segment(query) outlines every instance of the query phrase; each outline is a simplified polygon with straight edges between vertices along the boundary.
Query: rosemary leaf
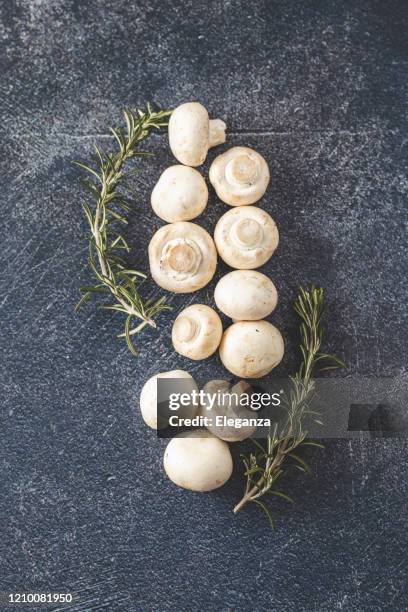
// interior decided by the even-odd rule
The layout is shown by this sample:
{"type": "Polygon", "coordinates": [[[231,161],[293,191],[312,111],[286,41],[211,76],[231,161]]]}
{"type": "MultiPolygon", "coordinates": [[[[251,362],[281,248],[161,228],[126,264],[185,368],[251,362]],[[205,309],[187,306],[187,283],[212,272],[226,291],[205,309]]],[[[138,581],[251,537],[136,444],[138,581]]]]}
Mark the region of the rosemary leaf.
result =
{"type": "MultiPolygon", "coordinates": [[[[275,528],[270,509],[259,498],[266,494],[270,494],[288,501],[293,501],[287,494],[274,488],[275,483],[286,471],[288,457],[295,461],[293,466],[304,473],[311,473],[310,467],[295,450],[305,445],[323,447],[319,443],[307,440],[307,432],[303,429],[305,417],[315,413],[309,407],[310,401],[314,388],[313,374],[315,370],[333,369],[345,366],[344,362],[336,356],[321,351],[323,332],[321,321],[324,311],[324,289],[312,286],[307,291],[301,287],[293,308],[301,320],[299,331],[301,340],[300,348],[301,361],[298,371],[290,377],[291,385],[286,402],[287,417],[283,432],[278,435],[277,426],[270,432],[266,442],[266,448],[258,441],[252,440],[257,448],[257,453],[242,457],[246,482],[244,494],[241,500],[234,508],[234,513],[238,512],[248,503],[255,503],[263,510],[272,528],[275,528]]],[[[316,423],[323,424],[319,419],[314,419],[316,423]]]]}
{"type": "Polygon", "coordinates": [[[84,214],[89,226],[88,243],[88,265],[98,282],[96,286],[81,288],[83,294],[75,309],[77,310],[95,293],[109,292],[116,299],[116,304],[105,304],[104,308],[117,311],[126,315],[124,333],[119,336],[124,337],[131,353],[137,354],[130,336],[137,334],[146,326],[156,327],[154,317],[162,311],[169,308],[162,297],[155,301],[151,298],[144,300],[140,294],[135,281],[137,277],[145,278],[145,274],[129,267],[120,256],[121,251],[129,252],[129,247],[125,239],[117,230],[117,223],[127,224],[128,220],[124,214],[132,210],[126,198],[117,188],[122,186],[123,178],[134,171],[124,173],[125,163],[135,157],[146,157],[152,155],[138,149],[139,144],[147,138],[153,130],[167,127],[170,111],[154,112],[148,103],[147,110],[137,110],[135,113],[128,109],[124,109],[125,128],[109,128],[117,145],[116,152],[104,152],[95,144],[94,166],[75,161],[74,163],[89,175],[82,181],[85,187],[94,199],[92,207],[87,201],[82,204],[84,214]],[[138,325],[131,329],[134,320],[138,320],[138,325]]]}

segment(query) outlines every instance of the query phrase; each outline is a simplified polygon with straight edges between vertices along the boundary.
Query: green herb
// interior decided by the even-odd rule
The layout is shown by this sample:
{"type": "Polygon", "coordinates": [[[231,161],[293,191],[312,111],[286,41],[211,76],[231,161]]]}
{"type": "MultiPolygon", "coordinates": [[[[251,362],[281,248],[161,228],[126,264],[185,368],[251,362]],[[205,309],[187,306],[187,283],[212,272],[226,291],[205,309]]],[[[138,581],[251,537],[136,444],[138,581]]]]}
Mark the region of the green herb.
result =
{"type": "Polygon", "coordinates": [[[291,387],[285,402],[287,417],[282,431],[278,432],[277,423],[269,435],[264,446],[256,440],[252,440],[257,448],[256,452],[242,458],[245,468],[246,484],[244,496],[234,509],[234,513],[238,512],[248,503],[255,503],[264,511],[272,528],[274,528],[274,521],[270,510],[263,498],[267,494],[292,502],[293,500],[285,493],[275,488],[276,483],[285,473],[290,464],[294,465],[303,472],[310,472],[310,468],[297,451],[305,445],[323,447],[320,444],[307,440],[307,432],[303,429],[305,417],[311,415],[317,423],[322,424],[316,413],[309,408],[315,384],[312,378],[314,371],[345,367],[344,362],[334,355],[321,352],[322,336],[323,332],[321,322],[324,309],[324,289],[312,287],[308,290],[300,289],[299,294],[294,304],[294,309],[301,320],[300,328],[301,342],[300,346],[301,364],[297,373],[291,377],[291,387]]]}
{"type": "Polygon", "coordinates": [[[159,129],[167,125],[170,112],[164,111],[154,112],[148,104],[146,112],[139,110],[135,113],[129,110],[124,110],[125,128],[109,128],[118,146],[117,152],[104,152],[95,144],[96,155],[93,166],[77,162],[73,162],[86,171],[90,175],[82,182],[92,196],[93,205],[86,201],[82,204],[83,210],[90,229],[88,236],[89,244],[88,264],[95,278],[95,284],[79,288],[83,295],[77,305],[76,310],[94,294],[107,294],[114,298],[114,303],[104,304],[102,308],[116,311],[125,315],[124,332],[118,337],[124,337],[131,352],[136,353],[131,337],[138,333],[147,325],[155,328],[154,316],[167,308],[164,297],[155,301],[151,298],[144,300],[139,292],[139,282],[146,277],[142,272],[129,268],[121,255],[130,251],[128,244],[119,230],[120,224],[128,224],[126,216],[131,208],[127,199],[119,188],[124,178],[133,173],[124,171],[124,163],[135,157],[145,157],[151,155],[138,149],[139,143],[147,138],[153,129],[159,129]]]}

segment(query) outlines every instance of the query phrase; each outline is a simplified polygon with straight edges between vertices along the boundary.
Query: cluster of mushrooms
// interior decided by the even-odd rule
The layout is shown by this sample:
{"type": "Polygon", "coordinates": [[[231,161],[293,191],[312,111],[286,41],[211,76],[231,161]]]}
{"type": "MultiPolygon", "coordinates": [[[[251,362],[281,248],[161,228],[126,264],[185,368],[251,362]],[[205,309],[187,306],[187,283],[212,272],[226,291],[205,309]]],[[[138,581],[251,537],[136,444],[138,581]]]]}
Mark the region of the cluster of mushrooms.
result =
{"type": "MultiPolygon", "coordinates": [[[[252,148],[237,146],[216,157],[210,167],[209,179],[219,198],[232,208],[221,217],[216,225],[213,238],[200,225],[190,222],[205,211],[208,200],[208,189],[204,178],[195,168],[205,161],[209,148],[224,143],[226,126],[221,119],[210,120],[206,109],[199,102],[190,102],[175,108],[169,120],[169,140],[171,151],[180,164],[169,167],[161,175],[151,194],[152,208],[159,217],[168,223],[155,233],[149,244],[149,258],[151,274],[156,283],[166,290],[178,293],[191,293],[207,285],[215,274],[218,254],[234,270],[221,278],[215,287],[214,300],[218,309],[234,321],[224,332],[220,317],[215,310],[204,304],[193,304],[181,311],[174,322],[172,330],[173,347],[178,353],[193,360],[206,359],[217,351],[225,368],[239,378],[259,378],[266,375],[282,360],[285,345],[279,330],[265,319],[277,305],[277,291],[272,281],[266,275],[254,270],[267,262],[278,246],[279,236],[275,222],[267,212],[253,205],[264,195],[270,180],[269,168],[264,158],[252,148]]],[[[223,485],[232,473],[232,460],[227,442],[241,440],[254,432],[220,431],[216,428],[212,431],[201,429],[175,437],[168,443],[164,459],[164,468],[170,479],[179,486],[196,491],[208,491],[223,485]]],[[[157,421],[157,378],[189,378],[192,387],[196,386],[194,379],[182,369],[154,375],[143,387],[140,398],[142,416],[147,425],[155,429],[160,427],[157,421]]],[[[230,389],[227,381],[211,381],[212,391],[230,389]]],[[[242,381],[238,385],[241,392],[247,391],[248,385],[242,381]]],[[[205,406],[196,411],[207,410],[205,406]]]]}

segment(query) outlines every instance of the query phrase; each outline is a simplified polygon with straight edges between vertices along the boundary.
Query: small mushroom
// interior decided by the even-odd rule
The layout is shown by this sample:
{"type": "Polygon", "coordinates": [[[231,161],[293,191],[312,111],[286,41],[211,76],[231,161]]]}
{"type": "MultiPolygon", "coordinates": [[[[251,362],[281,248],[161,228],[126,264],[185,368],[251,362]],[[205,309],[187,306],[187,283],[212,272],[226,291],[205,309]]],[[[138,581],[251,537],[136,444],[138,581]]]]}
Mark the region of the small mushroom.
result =
{"type": "Polygon", "coordinates": [[[278,329],[267,321],[243,321],[232,324],[224,333],[219,349],[219,355],[224,366],[236,376],[244,378],[259,378],[267,374],[281,362],[284,352],[284,344],[282,336],[278,329]]]}
{"type": "Polygon", "coordinates": [[[236,270],[227,274],[220,279],[215,287],[214,298],[216,304],[219,310],[234,320],[239,321],[259,320],[265,318],[275,309],[278,297],[275,286],[271,280],[265,275],[259,272],[252,270],[236,270]]]}
{"type": "Polygon", "coordinates": [[[237,146],[216,157],[210,168],[209,175],[209,179],[220,199],[227,204],[234,206],[250,205],[261,199],[265,192],[270,180],[270,175],[267,163],[263,157],[253,149],[246,147],[237,146]]]}
{"type": "Polygon", "coordinates": [[[174,322],[172,330],[172,340],[175,350],[180,354],[191,359],[196,360],[206,359],[216,351],[220,343],[223,330],[220,318],[216,312],[207,305],[196,304],[188,307],[181,312],[177,317],[174,322]]]}
{"type": "Polygon", "coordinates": [[[169,122],[168,130],[169,136],[169,143],[173,154],[180,163],[189,166],[200,166],[205,160],[207,155],[208,149],[225,142],[226,138],[225,132],[226,128],[226,124],[220,119],[210,120],[207,111],[204,106],[197,102],[190,102],[178,106],[172,113],[169,122]]]}
{"type": "Polygon", "coordinates": [[[212,237],[201,227],[191,222],[177,222],[162,227],[155,233],[150,242],[148,250],[151,274],[157,284],[167,290],[179,293],[187,293],[196,291],[206,285],[212,278],[216,270],[217,254],[212,237]]]}
{"type": "Polygon", "coordinates": [[[212,380],[205,385],[203,391],[213,397],[220,398],[220,402],[209,402],[205,395],[200,414],[207,417],[209,422],[206,426],[209,431],[221,439],[227,442],[234,442],[241,441],[253,435],[257,428],[257,425],[246,425],[238,426],[240,420],[256,418],[257,414],[247,408],[248,404],[243,405],[243,398],[251,395],[252,389],[245,381],[240,381],[236,384],[232,386],[228,381],[222,380],[212,380]],[[217,417],[222,416],[229,420],[225,423],[217,424],[217,417]],[[233,419],[234,425],[228,423],[233,419]]]}
{"type": "Polygon", "coordinates": [[[154,211],[159,217],[169,223],[180,221],[187,221],[193,219],[202,213],[207,204],[208,198],[208,189],[204,179],[198,171],[190,167],[179,165],[173,165],[165,170],[161,175],[151,194],[151,204],[154,211]]]}
{"type": "Polygon", "coordinates": [[[189,490],[201,492],[211,491],[224,485],[231,476],[233,466],[231,454],[227,443],[218,438],[205,429],[199,429],[175,436],[168,444],[164,456],[164,469],[170,480],[178,486],[189,490]]]}
{"type": "Polygon", "coordinates": [[[261,266],[269,260],[278,245],[279,239],[278,230],[274,221],[270,215],[258,207],[251,206],[235,207],[225,213],[219,220],[215,228],[214,239],[220,257],[230,266],[239,269],[253,269],[261,266]]]}
{"type": "MultiPolygon", "coordinates": [[[[175,370],[157,374],[148,379],[141,390],[140,397],[140,407],[143,420],[151,429],[160,429],[168,425],[168,421],[164,418],[162,423],[158,417],[158,400],[157,379],[161,378],[168,379],[180,379],[180,385],[182,387],[182,392],[190,392],[194,390],[198,392],[198,388],[193,378],[188,372],[181,370],[175,370]]],[[[191,405],[184,406],[179,410],[178,415],[185,416],[194,417],[199,409],[191,405]],[[189,414],[182,415],[183,410],[189,414]]]]}

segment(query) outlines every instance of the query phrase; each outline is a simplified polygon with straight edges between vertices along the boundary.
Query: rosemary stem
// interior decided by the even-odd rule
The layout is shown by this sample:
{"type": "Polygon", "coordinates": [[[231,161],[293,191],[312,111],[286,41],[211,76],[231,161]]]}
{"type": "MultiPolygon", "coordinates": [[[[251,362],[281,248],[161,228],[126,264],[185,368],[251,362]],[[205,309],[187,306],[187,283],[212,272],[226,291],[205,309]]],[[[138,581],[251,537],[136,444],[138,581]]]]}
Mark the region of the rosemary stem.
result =
{"type": "MultiPolygon", "coordinates": [[[[100,220],[102,207],[106,205],[106,199],[109,194],[110,187],[113,186],[116,176],[121,172],[123,165],[127,158],[129,153],[129,146],[128,143],[116,162],[110,176],[108,176],[106,181],[103,186],[100,198],[97,205],[95,215],[95,221],[93,234],[98,248],[97,254],[102,274],[109,279],[111,276],[108,271],[105,260],[102,254],[101,244],[102,242],[100,220]]],[[[144,317],[138,312],[121,297],[114,289],[110,288],[111,293],[115,296],[118,301],[125,309],[128,314],[140,319],[146,324],[150,325],[151,327],[156,328],[156,323],[151,319],[144,317]]],[[[142,330],[142,327],[137,328],[142,330]]]]}
{"type": "MultiPolygon", "coordinates": [[[[272,463],[269,458],[265,469],[266,473],[275,469],[279,467],[282,462],[286,452],[289,441],[291,438],[291,430],[287,436],[279,446],[277,453],[272,463]]],[[[252,488],[243,497],[239,503],[235,506],[233,510],[234,514],[236,514],[249,502],[258,494],[266,480],[263,475],[252,488]]]]}
{"type": "Polygon", "coordinates": [[[252,498],[259,490],[262,486],[264,482],[264,478],[262,476],[257,483],[245,494],[241,500],[233,509],[233,513],[236,514],[249,502],[250,502],[252,498]]]}
{"type": "MultiPolygon", "coordinates": [[[[302,471],[309,471],[309,467],[305,461],[293,451],[304,444],[308,434],[304,427],[306,417],[315,413],[309,409],[310,402],[315,386],[313,375],[316,367],[327,361],[326,370],[346,366],[337,356],[321,352],[322,336],[321,320],[324,310],[324,293],[322,288],[312,287],[307,290],[300,288],[298,296],[294,303],[294,309],[300,319],[300,342],[301,363],[296,373],[290,377],[291,385],[284,403],[287,409],[287,421],[277,437],[277,422],[274,432],[269,431],[266,446],[256,444],[262,450],[243,457],[246,479],[243,497],[232,511],[236,514],[250,502],[258,504],[266,515],[272,528],[274,524],[268,505],[260,499],[268,493],[292,502],[291,498],[283,492],[275,489],[275,483],[286,471],[286,459],[291,457],[302,471]]],[[[316,423],[321,424],[319,420],[314,418],[316,423]]]]}
{"type": "Polygon", "coordinates": [[[138,289],[137,277],[144,275],[137,271],[128,269],[127,265],[122,256],[122,250],[129,252],[129,246],[117,228],[117,223],[127,223],[126,213],[130,210],[127,198],[120,189],[122,181],[128,174],[123,172],[126,161],[149,154],[138,150],[139,144],[147,138],[153,130],[165,127],[171,111],[154,112],[148,104],[147,110],[134,112],[128,109],[124,110],[125,128],[110,128],[116,142],[116,151],[106,153],[95,144],[96,164],[89,165],[79,162],[74,162],[91,176],[84,180],[85,187],[93,194],[93,205],[83,201],[83,210],[90,229],[88,263],[96,279],[96,284],[81,288],[82,296],[77,305],[77,309],[95,293],[109,294],[115,298],[115,303],[103,305],[108,309],[117,311],[126,317],[124,331],[119,337],[125,337],[129,350],[136,355],[136,351],[130,338],[147,326],[156,328],[155,315],[168,308],[163,297],[154,302],[151,298],[144,300],[138,289]],[[131,329],[135,322],[138,318],[138,324],[131,329]]]}

